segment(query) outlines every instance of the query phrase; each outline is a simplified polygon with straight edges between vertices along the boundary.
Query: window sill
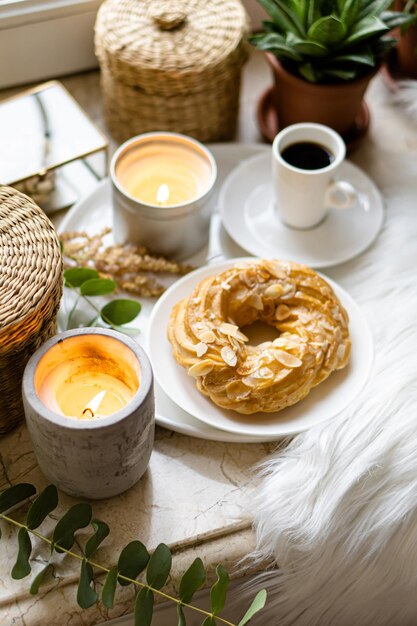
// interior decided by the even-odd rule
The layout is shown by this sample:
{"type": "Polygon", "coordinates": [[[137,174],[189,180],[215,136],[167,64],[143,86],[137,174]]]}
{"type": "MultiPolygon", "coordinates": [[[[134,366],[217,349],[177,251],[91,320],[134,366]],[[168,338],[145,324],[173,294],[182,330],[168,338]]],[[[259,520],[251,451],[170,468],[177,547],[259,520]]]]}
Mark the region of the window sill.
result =
{"type": "Polygon", "coordinates": [[[26,0],[23,2],[15,1],[0,6],[0,88],[9,87],[90,69],[98,66],[94,51],[94,21],[101,0],[26,0]]]}

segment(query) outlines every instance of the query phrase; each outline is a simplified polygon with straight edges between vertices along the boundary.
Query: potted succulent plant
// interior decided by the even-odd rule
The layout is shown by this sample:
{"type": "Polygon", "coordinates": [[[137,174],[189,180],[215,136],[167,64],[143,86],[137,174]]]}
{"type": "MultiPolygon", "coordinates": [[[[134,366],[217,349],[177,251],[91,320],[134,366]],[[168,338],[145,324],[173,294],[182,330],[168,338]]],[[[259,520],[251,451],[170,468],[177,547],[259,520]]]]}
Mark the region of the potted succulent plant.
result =
{"type": "Polygon", "coordinates": [[[264,32],[252,35],[249,41],[259,49],[267,52],[267,58],[273,69],[275,85],[273,96],[278,115],[280,127],[303,121],[319,122],[332,127],[344,136],[348,135],[360,110],[363,96],[370,80],[378,69],[385,55],[397,40],[389,32],[409,22],[411,17],[401,12],[387,10],[392,0],[258,0],[272,20],[263,22],[264,32]]]}

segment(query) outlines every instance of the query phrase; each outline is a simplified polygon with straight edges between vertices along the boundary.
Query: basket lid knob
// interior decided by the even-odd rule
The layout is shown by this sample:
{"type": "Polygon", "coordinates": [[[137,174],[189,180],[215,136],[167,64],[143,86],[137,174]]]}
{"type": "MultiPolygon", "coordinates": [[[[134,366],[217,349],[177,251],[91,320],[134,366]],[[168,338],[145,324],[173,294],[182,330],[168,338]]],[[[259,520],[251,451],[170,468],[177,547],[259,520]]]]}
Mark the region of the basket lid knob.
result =
{"type": "Polygon", "coordinates": [[[154,23],[162,30],[172,30],[183,24],[186,20],[186,14],[182,8],[180,3],[176,1],[162,0],[153,4],[150,10],[150,16],[154,23]]]}

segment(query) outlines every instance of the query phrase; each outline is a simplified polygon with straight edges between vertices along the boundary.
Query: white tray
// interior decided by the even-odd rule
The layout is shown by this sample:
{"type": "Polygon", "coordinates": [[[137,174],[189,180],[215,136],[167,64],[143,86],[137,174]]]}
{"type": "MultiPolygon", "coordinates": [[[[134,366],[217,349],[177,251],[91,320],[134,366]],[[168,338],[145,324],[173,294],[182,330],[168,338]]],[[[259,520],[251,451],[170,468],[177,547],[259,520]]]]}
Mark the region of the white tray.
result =
{"type": "MultiPolygon", "coordinates": [[[[188,435],[210,440],[246,443],[277,440],[277,435],[268,435],[258,436],[224,431],[212,427],[196,419],[176,405],[155,382],[156,410],[156,422],[161,426],[188,435]]],[[[85,231],[94,235],[105,227],[112,226],[111,184],[109,179],[104,179],[93,192],[69,211],[60,225],[59,232],[70,231],[85,231]]],[[[196,255],[187,261],[196,266],[231,258],[247,256],[247,253],[234,243],[222,227],[219,216],[215,213],[212,217],[210,232],[209,244],[196,255]]],[[[228,175],[240,162],[257,154],[271,150],[269,146],[242,144],[212,144],[210,147],[217,162],[219,182],[218,189],[228,175]]],[[[140,298],[143,310],[133,325],[140,328],[140,334],[135,337],[138,343],[145,347],[149,319],[156,299],[140,298]]],[[[113,240],[109,234],[109,241],[113,240]]]]}

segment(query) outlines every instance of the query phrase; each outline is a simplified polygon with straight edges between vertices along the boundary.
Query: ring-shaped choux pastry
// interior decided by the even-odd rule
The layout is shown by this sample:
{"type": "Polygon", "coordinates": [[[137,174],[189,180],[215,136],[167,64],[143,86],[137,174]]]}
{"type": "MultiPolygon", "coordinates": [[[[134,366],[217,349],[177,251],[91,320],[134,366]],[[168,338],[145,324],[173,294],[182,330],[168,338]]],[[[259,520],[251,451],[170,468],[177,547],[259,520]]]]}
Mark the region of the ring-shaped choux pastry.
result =
{"type": "Polygon", "coordinates": [[[209,397],[218,406],[244,414],[279,411],[305,398],[311,389],[327,378],[335,370],[345,367],[349,360],[351,346],[348,327],[348,315],[328,283],[309,267],[285,261],[255,260],[236,263],[234,267],[201,281],[189,297],[177,303],[171,312],[168,335],[176,361],[194,377],[198,390],[209,397]],[[277,329],[277,338],[257,345],[250,345],[247,338],[240,329],[251,324],[257,319],[277,329]]]}

